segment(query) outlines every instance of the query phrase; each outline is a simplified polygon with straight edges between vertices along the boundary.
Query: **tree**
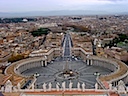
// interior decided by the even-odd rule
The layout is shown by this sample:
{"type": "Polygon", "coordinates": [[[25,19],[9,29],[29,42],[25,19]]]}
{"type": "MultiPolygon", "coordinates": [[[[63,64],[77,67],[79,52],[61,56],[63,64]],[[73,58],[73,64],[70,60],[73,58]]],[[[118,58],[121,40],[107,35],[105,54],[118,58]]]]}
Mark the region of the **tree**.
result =
{"type": "Polygon", "coordinates": [[[18,61],[22,59],[24,59],[24,55],[19,54],[19,55],[14,56],[10,57],[8,61],[12,63],[18,61]]]}
{"type": "Polygon", "coordinates": [[[41,28],[39,29],[31,32],[31,34],[35,37],[36,36],[47,35],[49,33],[50,29],[46,28],[41,28]]]}
{"type": "Polygon", "coordinates": [[[122,41],[122,42],[126,39],[128,39],[128,36],[125,34],[118,34],[119,36],[120,41],[122,41]]]}

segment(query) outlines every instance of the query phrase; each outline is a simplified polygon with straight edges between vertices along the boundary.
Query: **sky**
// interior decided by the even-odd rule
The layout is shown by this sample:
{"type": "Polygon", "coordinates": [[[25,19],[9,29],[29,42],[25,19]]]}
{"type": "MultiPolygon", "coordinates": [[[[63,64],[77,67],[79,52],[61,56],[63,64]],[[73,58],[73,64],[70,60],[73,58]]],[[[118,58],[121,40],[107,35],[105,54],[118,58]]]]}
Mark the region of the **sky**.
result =
{"type": "Polygon", "coordinates": [[[62,10],[87,10],[96,11],[117,12],[128,12],[128,0],[0,0],[0,12],[20,12],[37,11],[45,11],[62,10]]]}

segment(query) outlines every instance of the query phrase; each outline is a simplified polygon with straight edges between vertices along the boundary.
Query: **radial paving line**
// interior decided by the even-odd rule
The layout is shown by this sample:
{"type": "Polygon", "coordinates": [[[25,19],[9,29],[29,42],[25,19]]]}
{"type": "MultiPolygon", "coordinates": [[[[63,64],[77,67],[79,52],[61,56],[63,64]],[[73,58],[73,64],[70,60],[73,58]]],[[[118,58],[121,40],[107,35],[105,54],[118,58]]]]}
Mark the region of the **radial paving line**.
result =
{"type": "Polygon", "coordinates": [[[78,71],[78,72],[82,72],[83,71],[91,68],[93,66],[88,66],[90,67],[87,67],[84,69],[78,71]]]}
{"type": "Polygon", "coordinates": [[[95,84],[96,83],[88,80],[87,80],[80,78],[78,79],[86,82],[87,82],[91,84],[95,84]]]}
{"type": "Polygon", "coordinates": [[[55,72],[58,72],[58,70],[52,67],[48,66],[47,67],[55,72]]]}

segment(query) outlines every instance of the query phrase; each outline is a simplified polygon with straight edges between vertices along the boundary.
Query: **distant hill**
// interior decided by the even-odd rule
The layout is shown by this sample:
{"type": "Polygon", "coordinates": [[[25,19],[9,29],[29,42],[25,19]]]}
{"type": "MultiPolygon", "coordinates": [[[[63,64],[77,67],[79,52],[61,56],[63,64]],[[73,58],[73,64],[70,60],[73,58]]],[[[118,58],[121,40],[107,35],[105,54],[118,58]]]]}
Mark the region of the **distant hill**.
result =
{"type": "MultiPolygon", "coordinates": [[[[19,12],[15,13],[12,13],[0,12],[0,17],[19,17],[34,16],[54,16],[58,15],[56,16],[61,15],[105,15],[114,14],[118,14],[116,13],[112,13],[103,11],[98,11],[84,10],[62,10],[58,11],[39,11],[27,12],[23,12],[19,13],[21,12],[17,13],[19,12]]],[[[119,14],[128,14],[128,12],[121,12],[123,13],[118,13],[119,14]]]]}

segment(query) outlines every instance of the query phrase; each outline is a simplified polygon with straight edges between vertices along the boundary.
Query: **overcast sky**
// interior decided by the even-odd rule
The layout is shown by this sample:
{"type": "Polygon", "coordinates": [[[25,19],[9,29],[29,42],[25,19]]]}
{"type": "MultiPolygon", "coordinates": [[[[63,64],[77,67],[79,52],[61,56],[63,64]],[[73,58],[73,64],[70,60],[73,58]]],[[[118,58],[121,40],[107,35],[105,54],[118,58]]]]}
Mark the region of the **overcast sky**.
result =
{"type": "Polygon", "coordinates": [[[0,0],[0,12],[19,12],[36,11],[43,11],[60,10],[84,10],[103,11],[120,12],[128,12],[128,0],[0,0]]]}

